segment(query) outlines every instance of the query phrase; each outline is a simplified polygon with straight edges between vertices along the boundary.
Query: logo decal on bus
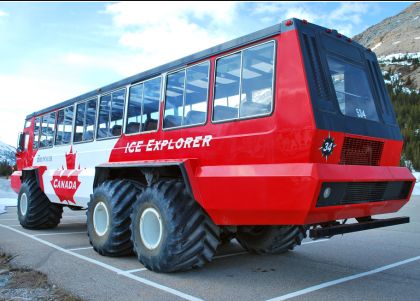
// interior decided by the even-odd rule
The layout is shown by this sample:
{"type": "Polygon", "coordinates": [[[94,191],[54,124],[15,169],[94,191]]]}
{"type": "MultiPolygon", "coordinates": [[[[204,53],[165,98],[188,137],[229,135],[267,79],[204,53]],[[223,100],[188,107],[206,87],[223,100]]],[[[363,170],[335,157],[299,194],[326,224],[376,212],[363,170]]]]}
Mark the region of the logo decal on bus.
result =
{"type": "Polygon", "coordinates": [[[194,137],[180,138],[176,140],[172,139],[166,140],[167,139],[161,140],[151,139],[146,142],[143,140],[129,142],[126,144],[124,153],[136,153],[144,151],[149,152],[153,151],[172,150],[177,149],[196,148],[209,147],[212,139],[212,135],[207,135],[205,136],[198,136],[194,137]]]}
{"type": "Polygon", "coordinates": [[[329,156],[332,154],[333,150],[336,145],[334,142],[334,138],[331,137],[330,133],[329,133],[327,138],[325,138],[322,145],[320,148],[323,158],[324,156],[327,162],[329,156]]]}
{"type": "Polygon", "coordinates": [[[51,180],[51,184],[56,194],[61,202],[65,202],[75,204],[74,196],[81,183],[78,178],[78,175],[82,172],[80,165],[76,170],[76,153],[73,153],[71,146],[70,148],[70,152],[65,155],[66,159],[66,169],[62,168],[55,171],[51,180]]]}

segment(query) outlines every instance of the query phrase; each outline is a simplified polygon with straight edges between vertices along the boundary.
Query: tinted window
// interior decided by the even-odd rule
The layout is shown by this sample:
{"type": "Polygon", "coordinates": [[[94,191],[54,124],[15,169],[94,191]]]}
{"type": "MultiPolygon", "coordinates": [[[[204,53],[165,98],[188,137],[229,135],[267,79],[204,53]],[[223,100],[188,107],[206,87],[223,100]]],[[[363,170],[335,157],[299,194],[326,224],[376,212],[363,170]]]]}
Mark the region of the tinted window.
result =
{"type": "Polygon", "coordinates": [[[327,56],[328,65],[340,110],[344,115],[378,121],[378,115],[368,79],[365,70],[358,66],[346,62],[337,58],[327,56]]]}
{"type": "Polygon", "coordinates": [[[143,96],[143,83],[130,87],[130,91],[128,103],[127,120],[126,133],[129,134],[135,133],[139,133],[143,127],[146,120],[146,118],[142,116],[143,96]]]}
{"type": "Polygon", "coordinates": [[[213,120],[217,121],[265,115],[271,113],[273,105],[274,58],[274,53],[275,45],[273,41],[264,44],[249,48],[237,53],[221,58],[216,61],[216,77],[214,103],[213,120]]]}
{"type": "Polygon", "coordinates": [[[250,48],[243,51],[242,58],[241,90],[240,117],[245,117],[269,114],[272,110],[273,96],[273,81],[274,59],[274,41],[260,46],[250,48]]]}
{"type": "Polygon", "coordinates": [[[166,94],[165,107],[163,128],[167,128],[176,127],[183,125],[182,124],[184,93],[185,75],[185,70],[168,75],[167,79],[166,94]]]}
{"type": "Polygon", "coordinates": [[[185,93],[184,114],[183,125],[187,125],[200,124],[204,123],[206,119],[207,107],[208,90],[209,80],[208,76],[209,72],[209,63],[207,62],[202,64],[193,66],[186,69],[186,82],[185,93]]]}
{"type": "Polygon", "coordinates": [[[143,103],[143,114],[146,118],[143,130],[146,131],[152,131],[157,130],[158,126],[159,114],[159,107],[161,96],[161,77],[157,77],[159,78],[152,79],[148,81],[144,82],[143,103]]]}
{"type": "Polygon", "coordinates": [[[238,53],[217,60],[216,65],[216,73],[215,90],[214,103],[213,120],[217,121],[238,118],[239,114],[239,110],[240,77],[241,55],[242,54],[238,53]]]}
{"type": "Polygon", "coordinates": [[[76,114],[75,121],[74,136],[73,141],[76,142],[80,142],[82,141],[83,133],[84,122],[85,114],[85,109],[86,103],[78,103],[76,107],[76,114]]]}
{"type": "Polygon", "coordinates": [[[166,91],[165,111],[164,128],[169,128],[187,125],[201,124],[205,122],[207,110],[208,80],[209,63],[205,62],[168,75],[166,91]]]}
{"type": "Polygon", "coordinates": [[[75,127],[74,132],[74,142],[79,142],[92,141],[94,136],[94,129],[96,113],[96,98],[91,100],[77,104],[76,113],[75,127]]]}
{"type": "Polygon", "coordinates": [[[73,106],[70,106],[65,108],[58,111],[57,124],[57,129],[55,145],[61,145],[70,144],[71,140],[72,127],[73,117],[73,106]]]}
{"type": "Polygon", "coordinates": [[[42,116],[41,121],[41,133],[39,142],[39,146],[40,148],[47,147],[51,147],[53,144],[54,137],[55,131],[55,116],[56,116],[55,112],[42,116]]]}
{"type": "Polygon", "coordinates": [[[39,141],[40,127],[40,117],[38,117],[35,119],[34,132],[33,149],[37,149],[39,145],[39,141]]]}
{"type": "Polygon", "coordinates": [[[124,107],[125,93],[125,88],[104,96],[101,96],[100,100],[99,111],[98,125],[97,134],[97,138],[101,138],[114,137],[120,136],[122,132],[122,128],[124,107]]]}

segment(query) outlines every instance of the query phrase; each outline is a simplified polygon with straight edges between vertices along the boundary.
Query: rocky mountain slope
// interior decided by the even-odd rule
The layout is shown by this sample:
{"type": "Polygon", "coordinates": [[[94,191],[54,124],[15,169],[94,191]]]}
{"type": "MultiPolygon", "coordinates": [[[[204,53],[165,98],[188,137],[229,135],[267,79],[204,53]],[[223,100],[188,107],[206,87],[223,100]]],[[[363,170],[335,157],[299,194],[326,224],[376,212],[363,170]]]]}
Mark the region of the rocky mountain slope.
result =
{"type": "Polygon", "coordinates": [[[14,166],[15,162],[15,152],[16,152],[15,148],[4,143],[0,142],[0,162],[7,161],[8,164],[12,166],[14,166]]]}
{"type": "Polygon", "coordinates": [[[411,5],[401,12],[394,16],[385,19],[381,22],[368,28],[368,29],[352,38],[363,45],[372,49],[377,55],[383,71],[387,72],[391,75],[397,75],[402,84],[412,90],[419,91],[420,87],[420,70],[419,66],[420,52],[420,2],[416,2],[411,5]]]}

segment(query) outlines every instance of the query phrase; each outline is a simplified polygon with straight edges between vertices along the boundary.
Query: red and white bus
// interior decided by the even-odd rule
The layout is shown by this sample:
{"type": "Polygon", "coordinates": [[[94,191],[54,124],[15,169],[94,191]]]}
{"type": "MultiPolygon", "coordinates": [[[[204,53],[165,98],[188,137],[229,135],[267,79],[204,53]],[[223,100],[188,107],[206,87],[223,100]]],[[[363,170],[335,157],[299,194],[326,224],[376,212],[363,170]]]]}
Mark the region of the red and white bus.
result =
{"type": "Polygon", "coordinates": [[[95,250],[102,255],[117,256],[135,252],[143,266],[155,271],[168,272],[199,267],[211,260],[219,244],[234,237],[250,252],[276,254],[292,249],[308,235],[317,238],[409,222],[409,218],[373,219],[373,215],[396,212],[410,200],[414,179],[407,168],[399,167],[403,139],[374,53],[335,31],[296,18],[281,23],[144,72],[28,115],[20,139],[17,157],[18,170],[12,176],[12,185],[18,195],[18,217],[22,226],[31,229],[50,228],[59,225],[64,205],[76,210],[87,209],[88,237],[95,250]],[[355,217],[357,222],[345,223],[355,217]]]}

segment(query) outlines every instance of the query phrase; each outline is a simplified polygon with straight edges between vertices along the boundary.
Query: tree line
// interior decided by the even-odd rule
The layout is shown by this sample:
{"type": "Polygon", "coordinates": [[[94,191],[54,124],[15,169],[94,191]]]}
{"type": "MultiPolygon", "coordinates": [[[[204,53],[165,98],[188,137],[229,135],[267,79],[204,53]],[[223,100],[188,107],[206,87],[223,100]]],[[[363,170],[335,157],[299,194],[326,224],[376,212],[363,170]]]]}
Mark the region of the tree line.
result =
{"type": "Polygon", "coordinates": [[[392,85],[387,85],[388,91],[391,98],[396,115],[404,140],[404,145],[401,160],[401,165],[420,171],[420,94],[414,93],[408,94],[398,90],[393,89],[392,85]]]}

